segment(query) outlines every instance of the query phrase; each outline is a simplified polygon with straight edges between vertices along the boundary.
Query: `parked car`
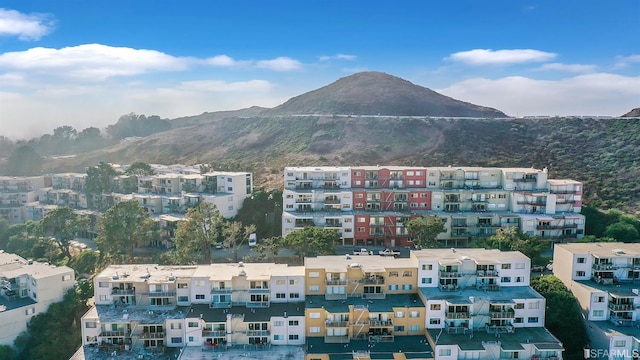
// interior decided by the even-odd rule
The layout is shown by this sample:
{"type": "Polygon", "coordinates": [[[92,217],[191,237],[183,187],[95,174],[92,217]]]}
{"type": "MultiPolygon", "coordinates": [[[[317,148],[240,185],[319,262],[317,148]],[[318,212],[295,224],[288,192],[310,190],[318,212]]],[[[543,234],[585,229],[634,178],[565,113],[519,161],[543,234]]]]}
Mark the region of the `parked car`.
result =
{"type": "Polygon", "coordinates": [[[543,272],[545,270],[545,266],[539,265],[535,265],[531,267],[531,271],[536,272],[543,272]]]}
{"type": "Polygon", "coordinates": [[[372,255],[373,253],[373,251],[370,251],[365,248],[360,248],[362,249],[357,249],[353,251],[353,255],[372,255]]]}
{"type": "Polygon", "coordinates": [[[550,262],[550,263],[546,265],[546,269],[550,271],[553,271],[553,262],[550,262]]]}
{"type": "Polygon", "coordinates": [[[257,235],[254,233],[253,233],[249,235],[249,239],[248,243],[249,247],[255,247],[257,244],[257,235]]]}
{"type": "Polygon", "coordinates": [[[396,257],[400,255],[400,252],[398,251],[394,251],[390,249],[386,249],[378,252],[379,255],[384,256],[391,256],[396,257]]]}

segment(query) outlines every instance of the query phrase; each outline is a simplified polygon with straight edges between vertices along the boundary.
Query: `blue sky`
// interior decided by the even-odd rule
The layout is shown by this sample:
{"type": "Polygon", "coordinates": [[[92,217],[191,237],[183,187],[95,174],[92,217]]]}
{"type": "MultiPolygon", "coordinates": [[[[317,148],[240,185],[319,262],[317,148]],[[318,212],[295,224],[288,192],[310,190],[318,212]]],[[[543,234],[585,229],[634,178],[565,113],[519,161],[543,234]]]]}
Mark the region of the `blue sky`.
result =
{"type": "Polygon", "coordinates": [[[119,116],[130,112],[172,118],[222,110],[232,110],[254,105],[273,107],[292,97],[360,71],[383,71],[464,101],[494,107],[510,115],[620,115],[640,105],[640,31],[637,27],[640,5],[638,0],[602,1],[583,0],[509,1],[343,1],[334,0],[206,1],[96,1],[76,0],[54,1],[0,0],[0,134],[14,139],[49,133],[57,126],[71,125],[80,130],[90,126],[103,127],[116,121],[119,116]]]}

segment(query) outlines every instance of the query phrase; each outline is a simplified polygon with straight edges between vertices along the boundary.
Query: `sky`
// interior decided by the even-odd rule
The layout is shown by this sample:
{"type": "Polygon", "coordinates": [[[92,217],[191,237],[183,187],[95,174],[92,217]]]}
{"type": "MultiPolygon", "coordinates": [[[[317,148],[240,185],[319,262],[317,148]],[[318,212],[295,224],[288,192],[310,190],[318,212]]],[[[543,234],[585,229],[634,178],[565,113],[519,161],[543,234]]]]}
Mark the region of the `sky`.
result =
{"type": "Polygon", "coordinates": [[[581,115],[619,116],[640,105],[640,0],[547,0],[531,1],[509,0],[388,1],[332,0],[210,0],[204,1],[135,0],[85,1],[0,0],[0,136],[21,140],[52,132],[57,126],[70,125],[79,131],[88,127],[104,128],[128,112],[172,118],[253,106],[274,107],[293,97],[332,83],[338,79],[362,71],[382,71],[457,99],[499,109],[510,116],[581,115]]]}

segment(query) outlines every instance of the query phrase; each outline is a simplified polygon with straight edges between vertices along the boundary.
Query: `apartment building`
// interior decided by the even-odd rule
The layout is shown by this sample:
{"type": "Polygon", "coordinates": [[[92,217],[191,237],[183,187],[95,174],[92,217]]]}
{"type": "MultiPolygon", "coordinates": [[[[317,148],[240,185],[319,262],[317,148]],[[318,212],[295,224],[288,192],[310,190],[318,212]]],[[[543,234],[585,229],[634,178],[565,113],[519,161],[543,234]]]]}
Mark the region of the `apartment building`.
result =
{"type": "Polygon", "coordinates": [[[237,263],[190,266],[126,265],[113,265],[104,270],[94,279],[95,293],[95,306],[82,317],[83,346],[98,344],[112,350],[133,349],[161,350],[165,347],[200,347],[205,351],[214,351],[240,347],[248,349],[258,349],[273,345],[301,345],[305,343],[304,290],[304,267],[278,264],[250,264],[237,263]]]}
{"type": "Polygon", "coordinates": [[[520,252],[478,249],[453,249],[433,249],[412,251],[410,257],[417,270],[418,295],[425,306],[425,319],[426,337],[433,350],[436,359],[562,359],[563,345],[544,328],[546,302],[542,296],[530,287],[530,259],[520,252]]]}
{"type": "Polygon", "coordinates": [[[46,311],[51,303],[62,301],[67,290],[74,286],[75,280],[73,269],[65,266],[56,267],[48,264],[25,260],[17,255],[0,250],[0,345],[12,345],[16,337],[27,328],[28,323],[32,317],[46,311]]]}
{"type": "Polygon", "coordinates": [[[580,214],[582,197],[582,183],[571,180],[549,180],[547,169],[517,168],[364,166],[360,167],[285,167],[283,202],[282,235],[313,225],[335,230],[340,233],[344,244],[361,246],[374,245],[396,247],[412,245],[405,225],[412,217],[429,214],[439,216],[445,223],[446,232],[438,236],[445,246],[467,246],[474,238],[493,235],[501,227],[517,226],[525,233],[548,239],[582,237],[584,232],[584,216],[580,214]]]}
{"type": "Polygon", "coordinates": [[[431,358],[431,349],[425,338],[425,307],[417,292],[417,270],[410,258],[398,259],[364,255],[362,256],[322,256],[305,259],[306,301],[305,315],[306,319],[307,359],[327,359],[344,358],[337,354],[347,353],[357,359],[384,358],[393,358],[392,353],[411,352],[422,358],[431,358]]]}
{"type": "Polygon", "coordinates": [[[617,355],[640,353],[640,243],[581,243],[557,244],[554,249],[554,273],[576,297],[583,311],[591,332],[591,348],[608,349],[609,359],[615,359],[617,355]]]}
{"type": "Polygon", "coordinates": [[[41,176],[21,177],[16,177],[0,176],[0,217],[4,218],[11,224],[17,224],[26,221],[24,207],[27,203],[36,202],[38,189],[45,187],[45,178],[41,176]]]}

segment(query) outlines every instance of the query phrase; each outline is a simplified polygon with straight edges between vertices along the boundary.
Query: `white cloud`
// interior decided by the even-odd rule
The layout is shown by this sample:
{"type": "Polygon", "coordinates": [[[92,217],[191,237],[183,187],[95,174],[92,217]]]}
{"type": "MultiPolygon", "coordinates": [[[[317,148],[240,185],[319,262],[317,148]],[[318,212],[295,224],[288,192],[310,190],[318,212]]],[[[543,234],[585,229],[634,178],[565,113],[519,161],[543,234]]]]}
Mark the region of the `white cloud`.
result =
{"type": "Polygon", "coordinates": [[[616,57],[615,69],[616,68],[623,68],[628,66],[632,64],[640,63],[640,55],[634,54],[635,55],[625,56],[620,56],[616,57]]]}
{"type": "Polygon", "coordinates": [[[640,97],[640,77],[631,77],[607,73],[594,73],[557,80],[540,80],[516,76],[497,79],[476,78],[458,82],[446,88],[437,91],[457,99],[477,104],[496,108],[511,116],[540,115],[600,115],[619,116],[637,106],[637,101],[640,97]]]}
{"type": "Polygon", "coordinates": [[[53,30],[54,22],[49,15],[41,14],[24,14],[14,10],[0,8],[0,36],[16,36],[21,40],[38,40],[42,37],[48,34],[53,30]]]}
{"type": "Polygon", "coordinates": [[[548,61],[555,58],[557,54],[537,50],[529,49],[496,50],[488,49],[476,49],[472,50],[454,53],[444,59],[475,66],[496,65],[504,65],[548,61]]]}
{"type": "Polygon", "coordinates": [[[344,60],[353,61],[357,59],[357,56],[353,55],[343,54],[336,54],[338,55],[330,56],[320,56],[319,59],[321,61],[342,60],[344,60]]]}
{"type": "Polygon", "coordinates": [[[261,60],[256,62],[257,67],[271,70],[281,72],[298,70],[302,68],[302,64],[298,61],[294,59],[287,57],[280,57],[270,60],[261,60]]]}
{"type": "Polygon", "coordinates": [[[579,64],[573,64],[553,63],[544,64],[535,70],[546,71],[560,71],[580,73],[584,73],[593,72],[597,70],[597,65],[579,64]]]}
{"type": "Polygon", "coordinates": [[[254,80],[242,82],[228,82],[213,80],[200,80],[198,81],[191,81],[183,82],[180,87],[181,89],[193,91],[220,92],[241,92],[248,91],[267,90],[273,86],[268,81],[262,80],[254,80]]]}
{"type": "Polygon", "coordinates": [[[232,67],[237,66],[241,63],[240,62],[226,55],[220,55],[205,59],[205,63],[209,65],[221,67],[232,67]]]}
{"type": "Polygon", "coordinates": [[[154,71],[173,71],[186,69],[190,59],[174,57],[155,50],[134,49],[125,47],[114,47],[98,44],[87,44],[57,49],[38,47],[19,52],[9,52],[0,55],[0,69],[5,69],[27,71],[43,74],[65,76],[84,79],[103,80],[115,76],[124,76],[141,74],[154,71]]]}

